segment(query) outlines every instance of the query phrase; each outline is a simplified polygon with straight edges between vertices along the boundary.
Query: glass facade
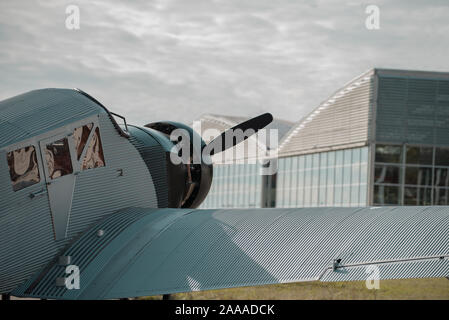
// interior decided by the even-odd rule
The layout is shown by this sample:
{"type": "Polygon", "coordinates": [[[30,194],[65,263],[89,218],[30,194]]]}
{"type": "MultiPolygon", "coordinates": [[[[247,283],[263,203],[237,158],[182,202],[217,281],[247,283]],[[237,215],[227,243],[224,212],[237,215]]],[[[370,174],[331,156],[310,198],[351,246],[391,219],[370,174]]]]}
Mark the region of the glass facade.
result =
{"type": "Polygon", "coordinates": [[[259,173],[260,166],[257,162],[253,164],[214,164],[213,181],[209,193],[200,208],[258,208],[262,206],[262,177],[259,173]]]}
{"type": "Polygon", "coordinates": [[[367,205],[368,157],[368,147],[357,148],[310,154],[284,158],[279,159],[279,166],[277,175],[276,196],[276,207],[304,207],[349,206],[354,207],[367,205]]]}
{"type": "Polygon", "coordinates": [[[376,120],[376,141],[387,143],[404,143],[420,145],[449,145],[449,81],[446,79],[419,78],[407,77],[379,76],[378,94],[376,120]]]}
{"type": "MultiPolygon", "coordinates": [[[[342,140],[326,135],[329,125],[339,112],[335,104],[331,103],[326,115],[322,112],[316,114],[311,122],[318,123],[309,134],[317,142],[323,143],[323,147],[350,145],[354,142],[367,144],[363,147],[299,155],[310,150],[313,146],[295,141],[291,150],[287,150],[279,160],[277,174],[266,181],[257,173],[257,169],[251,167],[242,170],[233,165],[218,166],[210,195],[206,200],[208,207],[246,207],[257,206],[284,207],[354,206],[381,205],[449,205],[449,76],[429,73],[377,69],[371,78],[378,82],[372,82],[369,88],[378,88],[373,92],[367,90],[360,93],[360,97],[355,100],[347,99],[340,103],[342,108],[353,108],[359,100],[370,101],[360,129],[354,115],[351,123],[339,122],[332,134],[338,137],[340,125],[344,129],[348,126],[351,135],[342,140]]],[[[289,144],[294,140],[285,139],[289,144]]],[[[362,112],[360,108],[356,108],[357,112],[362,112]]]]}
{"type": "Polygon", "coordinates": [[[390,145],[378,144],[375,148],[375,163],[373,205],[448,205],[449,183],[449,148],[445,147],[427,146],[399,145],[390,145]]]}

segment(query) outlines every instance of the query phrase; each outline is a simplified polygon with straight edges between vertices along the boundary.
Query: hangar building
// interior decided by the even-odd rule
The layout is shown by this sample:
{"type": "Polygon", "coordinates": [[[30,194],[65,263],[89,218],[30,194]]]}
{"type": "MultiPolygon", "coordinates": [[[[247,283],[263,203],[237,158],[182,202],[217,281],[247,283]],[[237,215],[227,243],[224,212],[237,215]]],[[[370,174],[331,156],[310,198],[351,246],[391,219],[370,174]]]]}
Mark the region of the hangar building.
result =
{"type": "MultiPolygon", "coordinates": [[[[371,69],[346,84],[297,123],[275,120],[269,127],[279,129],[277,150],[278,156],[278,170],[274,176],[261,176],[259,162],[249,163],[252,155],[237,156],[238,161],[231,161],[231,155],[214,160],[214,179],[211,191],[201,208],[258,207],[306,207],[388,205],[448,205],[449,193],[449,73],[384,69],[371,69]]],[[[246,119],[226,116],[206,115],[199,119],[203,129],[213,127],[222,131],[246,119]]],[[[258,150],[271,148],[259,143],[258,150]]]]}

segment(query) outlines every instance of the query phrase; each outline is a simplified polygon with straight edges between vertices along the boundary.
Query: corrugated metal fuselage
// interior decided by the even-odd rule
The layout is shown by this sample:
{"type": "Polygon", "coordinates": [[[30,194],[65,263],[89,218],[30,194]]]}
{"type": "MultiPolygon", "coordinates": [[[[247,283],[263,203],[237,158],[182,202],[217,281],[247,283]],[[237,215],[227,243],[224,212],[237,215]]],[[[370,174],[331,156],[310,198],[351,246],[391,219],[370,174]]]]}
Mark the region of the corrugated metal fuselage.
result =
{"type": "MultiPolygon", "coordinates": [[[[48,130],[35,136],[4,146],[0,145],[0,293],[8,293],[52,260],[56,258],[59,252],[90,226],[96,222],[120,209],[133,206],[155,208],[159,206],[158,197],[151,173],[141,154],[131,141],[121,136],[111,120],[110,115],[99,108],[98,114],[90,114],[84,119],[73,121],[65,121],[62,126],[48,130]],[[72,130],[76,127],[92,120],[96,121],[100,130],[105,162],[106,166],[87,170],[73,170],[74,181],[72,201],[67,224],[64,228],[65,236],[57,240],[55,236],[55,221],[50,204],[46,178],[42,168],[44,160],[41,155],[39,142],[72,130]],[[39,159],[40,182],[17,191],[13,191],[7,159],[7,152],[27,145],[34,145],[39,159]],[[29,196],[36,193],[34,197],[29,196]]],[[[165,176],[165,162],[159,161],[154,163],[153,174],[165,176]]],[[[148,140],[154,153],[162,152],[158,142],[149,136],[148,140]]],[[[40,120],[36,114],[36,123],[40,120]]],[[[66,136],[70,139],[70,133],[66,136]]]]}

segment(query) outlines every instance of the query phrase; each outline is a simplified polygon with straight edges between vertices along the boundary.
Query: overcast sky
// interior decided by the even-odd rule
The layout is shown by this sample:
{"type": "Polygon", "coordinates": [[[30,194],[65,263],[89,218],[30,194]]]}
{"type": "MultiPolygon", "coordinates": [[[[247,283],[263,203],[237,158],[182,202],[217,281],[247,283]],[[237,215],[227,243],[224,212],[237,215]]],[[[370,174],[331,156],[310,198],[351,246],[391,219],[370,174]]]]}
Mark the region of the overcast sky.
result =
{"type": "Polygon", "coordinates": [[[130,123],[142,124],[158,120],[175,120],[189,123],[204,113],[251,116],[268,111],[277,117],[289,120],[298,120],[345,83],[366,70],[377,67],[443,71],[449,71],[449,1],[337,1],[249,0],[87,1],[0,1],[0,100],[34,89],[49,87],[79,87],[95,97],[111,110],[125,115],[130,123]],[[66,7],[69,3],[80,7],[80,30],[68,30],[65,25],[66,7]],[[365,26],[366,16],[365,9],[370,3],[380,7],[380,30],[368,30],[365,26]]]}

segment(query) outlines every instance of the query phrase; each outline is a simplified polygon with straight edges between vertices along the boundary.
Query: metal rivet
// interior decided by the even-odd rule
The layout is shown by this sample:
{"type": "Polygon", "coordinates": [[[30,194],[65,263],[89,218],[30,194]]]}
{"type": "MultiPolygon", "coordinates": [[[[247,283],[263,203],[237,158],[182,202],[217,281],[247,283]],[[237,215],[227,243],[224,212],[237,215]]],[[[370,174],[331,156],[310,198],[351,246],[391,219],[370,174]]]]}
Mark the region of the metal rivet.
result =
{"type": "Polygon", "coordinates": [[[97,231],[97,236],[100,237],[102,237],[104,234],[104,230],[100,229],[97,231]]]}

